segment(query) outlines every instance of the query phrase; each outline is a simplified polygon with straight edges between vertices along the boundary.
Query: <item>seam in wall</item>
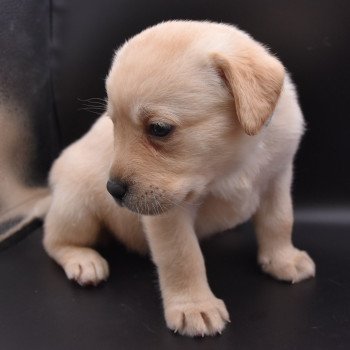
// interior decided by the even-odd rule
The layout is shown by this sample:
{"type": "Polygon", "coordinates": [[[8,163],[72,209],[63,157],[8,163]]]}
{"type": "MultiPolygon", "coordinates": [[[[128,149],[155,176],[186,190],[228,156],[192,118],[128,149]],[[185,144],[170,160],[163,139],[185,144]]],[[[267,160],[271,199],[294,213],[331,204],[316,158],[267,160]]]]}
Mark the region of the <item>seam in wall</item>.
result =
{"type": "Polygon", "coordinates": [[[54,80],[54,71],[55,57],[57,57],[57,53],[58,47],[55,43],[54,35],[55,35],[53,14],[55,7],[54,0],[48,0],[49,4],[49,52],[48,56],[49,62],[48,61],[49,77],[49,83],[51,94],[52,108],[53,116],[57,134],[58,144],[59,149],[55,149],[55,156],[57,156],[60,149],[62,149],[63,142],[62,141],[62,130],[59,119],[58,114],[56,95],[55,85],[54,80]]]}

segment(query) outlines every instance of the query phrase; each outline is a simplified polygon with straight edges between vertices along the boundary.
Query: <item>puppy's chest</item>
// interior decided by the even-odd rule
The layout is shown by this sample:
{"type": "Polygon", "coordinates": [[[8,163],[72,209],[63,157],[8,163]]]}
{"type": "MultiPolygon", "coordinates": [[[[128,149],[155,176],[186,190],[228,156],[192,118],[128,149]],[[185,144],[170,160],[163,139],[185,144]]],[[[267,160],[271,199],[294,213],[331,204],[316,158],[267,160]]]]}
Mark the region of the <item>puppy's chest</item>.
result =
{"type": "Polygon", "coordinates": [[[248,176],[241,175],[226,180],[214,185],[210,193],[205,199],[198,212],[196,227],[198,235],[203,236],[228,229],[232,228],[237,225],[246,221],[254,214],[259,204],[260,194],[260,184],[255,180],[248,176]]]}

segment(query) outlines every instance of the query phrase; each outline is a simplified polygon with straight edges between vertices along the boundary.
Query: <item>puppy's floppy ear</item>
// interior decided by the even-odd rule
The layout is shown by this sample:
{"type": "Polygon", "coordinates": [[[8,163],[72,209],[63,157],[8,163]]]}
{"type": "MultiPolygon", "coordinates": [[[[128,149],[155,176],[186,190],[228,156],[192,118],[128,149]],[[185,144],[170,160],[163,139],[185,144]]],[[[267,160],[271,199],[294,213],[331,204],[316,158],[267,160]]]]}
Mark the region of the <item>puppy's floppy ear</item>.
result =
{"type": "Polygon", "coordinates": [[[263,47],[257,47],[238,51],[232,55],[217,53],[212,53],[212,59],[221,76],[224,80],[234,98],[236,111],[239,122],[244,130],[249,135],[256,135],[269,118],[273,112],[282,89],[284,78],[284,68],[277,58],[268,53],[263,47]]]}

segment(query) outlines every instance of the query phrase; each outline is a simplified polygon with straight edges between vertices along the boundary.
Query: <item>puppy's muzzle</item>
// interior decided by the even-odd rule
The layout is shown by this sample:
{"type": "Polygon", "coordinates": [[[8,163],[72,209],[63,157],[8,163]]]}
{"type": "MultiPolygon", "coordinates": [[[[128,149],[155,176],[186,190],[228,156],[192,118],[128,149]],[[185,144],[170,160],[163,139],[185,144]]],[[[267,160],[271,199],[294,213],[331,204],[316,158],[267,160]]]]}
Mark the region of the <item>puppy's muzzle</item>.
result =
{"type": "Polygon", "coordinates": [[[127,183],[122,181],[118,179],[110,179],[107,183],[107,189],[108,191],[119,204],[122,205],[123,200],[126,195],[128,191],[128,187],[127,183]]]}

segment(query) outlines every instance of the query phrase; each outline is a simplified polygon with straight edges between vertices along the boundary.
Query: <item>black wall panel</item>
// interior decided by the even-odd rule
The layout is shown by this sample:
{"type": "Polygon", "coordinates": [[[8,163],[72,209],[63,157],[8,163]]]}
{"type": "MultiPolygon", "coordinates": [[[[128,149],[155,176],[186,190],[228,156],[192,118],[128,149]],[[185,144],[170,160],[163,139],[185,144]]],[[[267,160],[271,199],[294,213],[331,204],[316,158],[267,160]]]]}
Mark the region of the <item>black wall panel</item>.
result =
{"type": "Polygon", "coordinates": [[[258,40],[268,45],[283,61],[297,84],[302,108],[307,122],[307,130],[296,163],[294,192],[298,204],[321,204],[332,206],[342,203],[349,203],[350,185],[349,153],[350,149],[350,121],[348,109],[350,90],[348,65],[350,61],[349,48],[349,24],[350,2],[337,0],[305,1],[266,1],[238,0],[214,1],[205,0],[179,1],[137,1],[133,0],[115,1],[73,1],[53,0],[53,23],[58,23],[53,34],[54,40],[59,43],[57,50],[58,62],[54,76],[58,112],[64,144],[68,144],[86,130],[97,116],[84,110],[85,99],[105,96],[104,87],[104,79],[109,67],[114,50],[128,38],[145,28],[160,21],[171,19],[189,19],[221,21],[235,24],[250,33],[258,40]]]}

